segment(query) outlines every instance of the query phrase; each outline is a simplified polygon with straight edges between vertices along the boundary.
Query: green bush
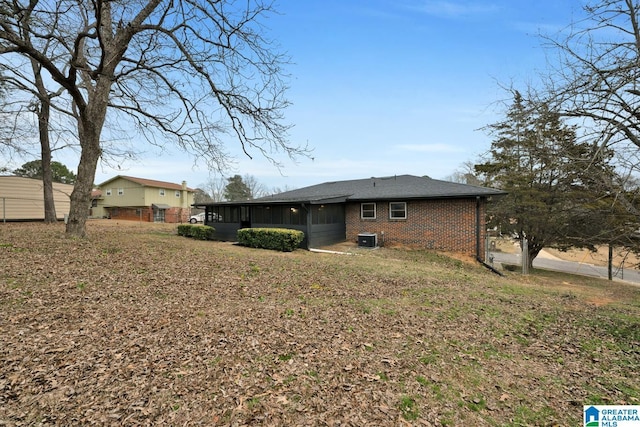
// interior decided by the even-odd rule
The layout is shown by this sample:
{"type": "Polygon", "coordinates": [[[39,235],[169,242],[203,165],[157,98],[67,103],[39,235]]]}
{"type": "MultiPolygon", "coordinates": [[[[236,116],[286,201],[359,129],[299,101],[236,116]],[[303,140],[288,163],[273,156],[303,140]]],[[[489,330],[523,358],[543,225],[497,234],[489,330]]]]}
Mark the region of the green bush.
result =
{"type": "Polygon", "coordinates": [[[209,226],[201,225],[182,224],[178,225],[177,234],[181,236],[189,237],[200,240],[214,240],[215,229],[209,226]]]}
{"type": "Polygon", "coordinates": [[[271,249],[289,252],[295,250],[304,239],[304,233],[298,230],[275,228],[246,228],[238,230],[237,235],[238,242],[242,245],[256,248],[271,249]]]}
{"type": "Polygon", "coordinates": [[[177,226],[177,234],[180,236],[189,237],[190,235],[190,230],[192,226],[189,224],[182,224],[177,226]]]}

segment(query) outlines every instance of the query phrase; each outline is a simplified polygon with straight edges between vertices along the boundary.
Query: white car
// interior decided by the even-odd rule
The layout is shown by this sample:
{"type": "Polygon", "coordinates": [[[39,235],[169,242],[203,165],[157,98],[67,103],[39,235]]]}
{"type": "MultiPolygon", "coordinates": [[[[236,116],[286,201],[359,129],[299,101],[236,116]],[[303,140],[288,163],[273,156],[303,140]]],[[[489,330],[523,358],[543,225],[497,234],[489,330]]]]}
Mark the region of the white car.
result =
{"type": "Polygon", "coordinates": [[[194,215],[190,216],[189,222],[193,224],[198,223],[198,222],[203,223],[205,218],[205,214],[204,212],[194,215]]]}

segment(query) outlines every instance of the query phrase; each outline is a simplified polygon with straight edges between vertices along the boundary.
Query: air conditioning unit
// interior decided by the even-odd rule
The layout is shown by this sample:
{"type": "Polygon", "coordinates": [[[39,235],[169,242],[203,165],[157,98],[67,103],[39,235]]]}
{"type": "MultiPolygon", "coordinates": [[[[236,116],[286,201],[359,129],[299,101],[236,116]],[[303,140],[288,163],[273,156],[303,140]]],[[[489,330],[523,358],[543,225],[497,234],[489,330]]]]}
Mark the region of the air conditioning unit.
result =
{"type": "Polygon", "coordinates": [[[377,247],[377,233],[361,233],[363,234],[358,234],[358,246],[363,247],[367,247],[372,248],[377,247]]]}

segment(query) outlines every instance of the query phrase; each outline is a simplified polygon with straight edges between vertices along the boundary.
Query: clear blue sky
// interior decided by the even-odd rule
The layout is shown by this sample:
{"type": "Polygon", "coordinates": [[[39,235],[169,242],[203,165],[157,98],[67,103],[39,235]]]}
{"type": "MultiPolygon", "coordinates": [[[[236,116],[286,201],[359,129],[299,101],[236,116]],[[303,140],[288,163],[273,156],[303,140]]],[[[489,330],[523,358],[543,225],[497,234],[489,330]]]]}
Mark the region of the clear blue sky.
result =
{"type": "MultiPolygon", "coordinates": [[[[523,86],[546,68],[545,52],[537,35],[540,31],[548,33],[562,28],[581,15],[581,0],[437,0],[280,0],[276,7],[280,14],[265,21],[271,35],[291,57],[291,88],[287,96],[293,104],[286,113],[287,121],[294,125],[290,135],[293,143],[309,144],[313,149],[313,160],[302,158],[296,163],[280,157],[285,166],[281,173],[258,155],[252,161],[238,152],[238,164],[229,174],[252,175],[267,188],[296,188],[328,181],[400,174],[426,175],[440,179],[450,175],[465,161],[473,161],[490,147],[490,138],[478,129],[501,118],[499,107],[494,104],[508,95],[498,84],[523,86]]],[[[186,180],[191,188],[210,180],[207,167],[178,152],[156,153],[150,150],[148,157],[135,164],[126,164],[121,171],[98,166],[96,184],[119,174],[177,182],[186,180]]],[[[238,144],[230,138],[228,143],[234,147],[238,144]]]]}

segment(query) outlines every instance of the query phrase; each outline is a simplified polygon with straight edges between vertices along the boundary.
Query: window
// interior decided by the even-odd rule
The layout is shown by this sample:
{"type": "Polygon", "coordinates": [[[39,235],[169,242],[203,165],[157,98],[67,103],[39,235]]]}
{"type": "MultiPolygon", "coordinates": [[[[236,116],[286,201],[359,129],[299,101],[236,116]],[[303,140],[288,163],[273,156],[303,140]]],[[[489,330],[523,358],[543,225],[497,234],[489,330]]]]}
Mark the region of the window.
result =
{"type": "Polygon", "coordinates": [[[311,210],[312,216],[312,224],[344,224],[345,220],[344,209],[344,205],[340,204],[329,204],[325,205],[313,205],[311,210]]]}
{"type": "Polygon", "coordinates": [[[159,195],[161,196],[165,196],[165,189],[159,189],[159,195]]]}
{"type": "Polygon", "coordinates": [[[211,213],[211,217],[207,218],[207,222],[233,223],[240,223],[239,207],[235,206],[213,206],[211,213]]]}
{"type": "Polygon", "coordinates": [[[361,218],[364,219],[376,219],[376,204],[374,203],[362,203],[361,206],[361,218]]]}
{"type": "Polygon", "coordinates": [[[255,223],[266,224],[271,224],[271,211],[270,207],[259,206],[255,206],[253,212],[253,220],[255,223]]]}
{"type": "Polygon", "coordinates": [[[284,223],[294,225],[302,225],[306,223],[306,216],[304,216],[305,221],[303,223],[303,216],[300,208],[296,207],[291,207],[287,209],[289,210],[285,210],[284,223]]]}
{"type": "Polygon", "coordinates": [[[118,188],[118,193],[116,193],[120,196],[122,196],[124,193],[124,189],[122,188],[118,188]]]}
{"type": "Polygon", "coordinates": [[[177,190],[175,192],[175,196],[176,198],[180,198],[181,196],[181,192],[177,190]]]}
{"type": "Polygon", "coordinates": [[[111,190],[110,188],[106,190],[106,196],[111,196],[112,194],[112,188],[111,190]]]}
{"type": "Polygon", "coordinates": [[[407,219],[406,202],[391,202],[389,205],[389,214],[390,219],[407,219]]]}

